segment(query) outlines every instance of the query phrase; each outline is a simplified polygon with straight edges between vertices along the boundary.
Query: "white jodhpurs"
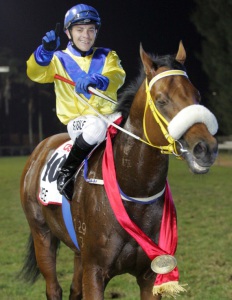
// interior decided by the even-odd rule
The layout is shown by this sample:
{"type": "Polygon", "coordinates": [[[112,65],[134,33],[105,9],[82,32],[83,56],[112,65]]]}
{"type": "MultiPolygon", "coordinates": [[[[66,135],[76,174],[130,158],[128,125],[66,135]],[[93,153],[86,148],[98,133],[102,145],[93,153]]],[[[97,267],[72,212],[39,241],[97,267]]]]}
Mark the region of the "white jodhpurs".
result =
{"type": "Polygon", "coordinates": [[[90,115],[84,115],[86,116],[81,116],[76,118],[68,123],[67,128],[69,134],[72,140],[75,141],[77,137],[81,134],[85,142],[89,144],[89,145],[93,145],[101,143],[105,138],[108,124],[103,120],[96,116],[90,115]]]}

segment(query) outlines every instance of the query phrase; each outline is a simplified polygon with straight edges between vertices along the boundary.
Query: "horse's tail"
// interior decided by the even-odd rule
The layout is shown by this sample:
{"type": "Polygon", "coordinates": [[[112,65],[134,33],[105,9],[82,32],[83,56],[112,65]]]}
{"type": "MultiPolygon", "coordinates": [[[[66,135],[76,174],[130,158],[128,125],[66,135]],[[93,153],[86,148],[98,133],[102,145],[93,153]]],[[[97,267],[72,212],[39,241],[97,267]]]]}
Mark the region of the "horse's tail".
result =
{"type": "Polygon", "coordinates": [[[27,245],[27,253],[26,253],[23,266],[20,272],[19,273],[19,278],[27,282],[32,284],[35,283],[39,276],[40,275],[40,271],[37,264],[35,253],[34,243],[32,235],[30,234],[27,245]]]}

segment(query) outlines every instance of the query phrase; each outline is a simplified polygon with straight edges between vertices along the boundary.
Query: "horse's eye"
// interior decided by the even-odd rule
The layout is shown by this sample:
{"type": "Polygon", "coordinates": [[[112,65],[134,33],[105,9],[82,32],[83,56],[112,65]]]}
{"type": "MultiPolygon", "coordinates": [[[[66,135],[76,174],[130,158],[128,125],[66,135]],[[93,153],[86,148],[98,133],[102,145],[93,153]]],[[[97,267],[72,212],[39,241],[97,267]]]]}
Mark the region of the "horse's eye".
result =
{"type": "Polygon", "coordinates": [[[163,95],[161,95],[157,97],[156,100],[156,105],[160,107],[162,107],[168,104],[169,100],[168,102],[168,98],[163,95]]]}

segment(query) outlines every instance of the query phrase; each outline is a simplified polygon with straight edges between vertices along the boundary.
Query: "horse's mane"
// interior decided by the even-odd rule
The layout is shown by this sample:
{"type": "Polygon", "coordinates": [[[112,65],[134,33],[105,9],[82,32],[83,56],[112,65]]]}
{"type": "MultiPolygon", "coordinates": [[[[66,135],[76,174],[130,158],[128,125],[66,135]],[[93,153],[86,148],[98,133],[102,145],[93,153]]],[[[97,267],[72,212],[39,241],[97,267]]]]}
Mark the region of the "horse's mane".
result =
{"type": "MultiPolygon", "coordinates": [[[[140,68],[140,72],[137,78],[135,79],[127,85],[119,95],[118,98],[118,103],[116,109],[117,112],[121,112],[123,117],[124,121],[126,120],[129,114],[130,110],[134,97],[145,78],[145,74],[143,66],[141,62],[140,68]]],[[[175,55],[156,56],[152,54],[148,55],[151,57],[153,63],[154,69],[157,69],[161,67],[167,67],[171,69],[186,70],[184,65],[175,60],[175,55]]]]}

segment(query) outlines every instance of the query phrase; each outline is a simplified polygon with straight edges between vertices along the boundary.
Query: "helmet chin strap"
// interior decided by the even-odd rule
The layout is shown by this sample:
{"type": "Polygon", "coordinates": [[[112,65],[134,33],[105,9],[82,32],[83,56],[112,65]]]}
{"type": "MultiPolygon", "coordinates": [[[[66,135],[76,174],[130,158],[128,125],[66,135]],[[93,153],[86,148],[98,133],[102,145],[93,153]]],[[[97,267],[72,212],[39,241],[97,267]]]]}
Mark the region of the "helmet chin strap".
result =
{"type": "Polygon", "coordinates": [[[85,57],[87,52],[88,51],[83,51],[78,48],[74,43],[72,39],[71,41],[70,39],[72,47],[80,53],[82,57],[85,57]]]}

